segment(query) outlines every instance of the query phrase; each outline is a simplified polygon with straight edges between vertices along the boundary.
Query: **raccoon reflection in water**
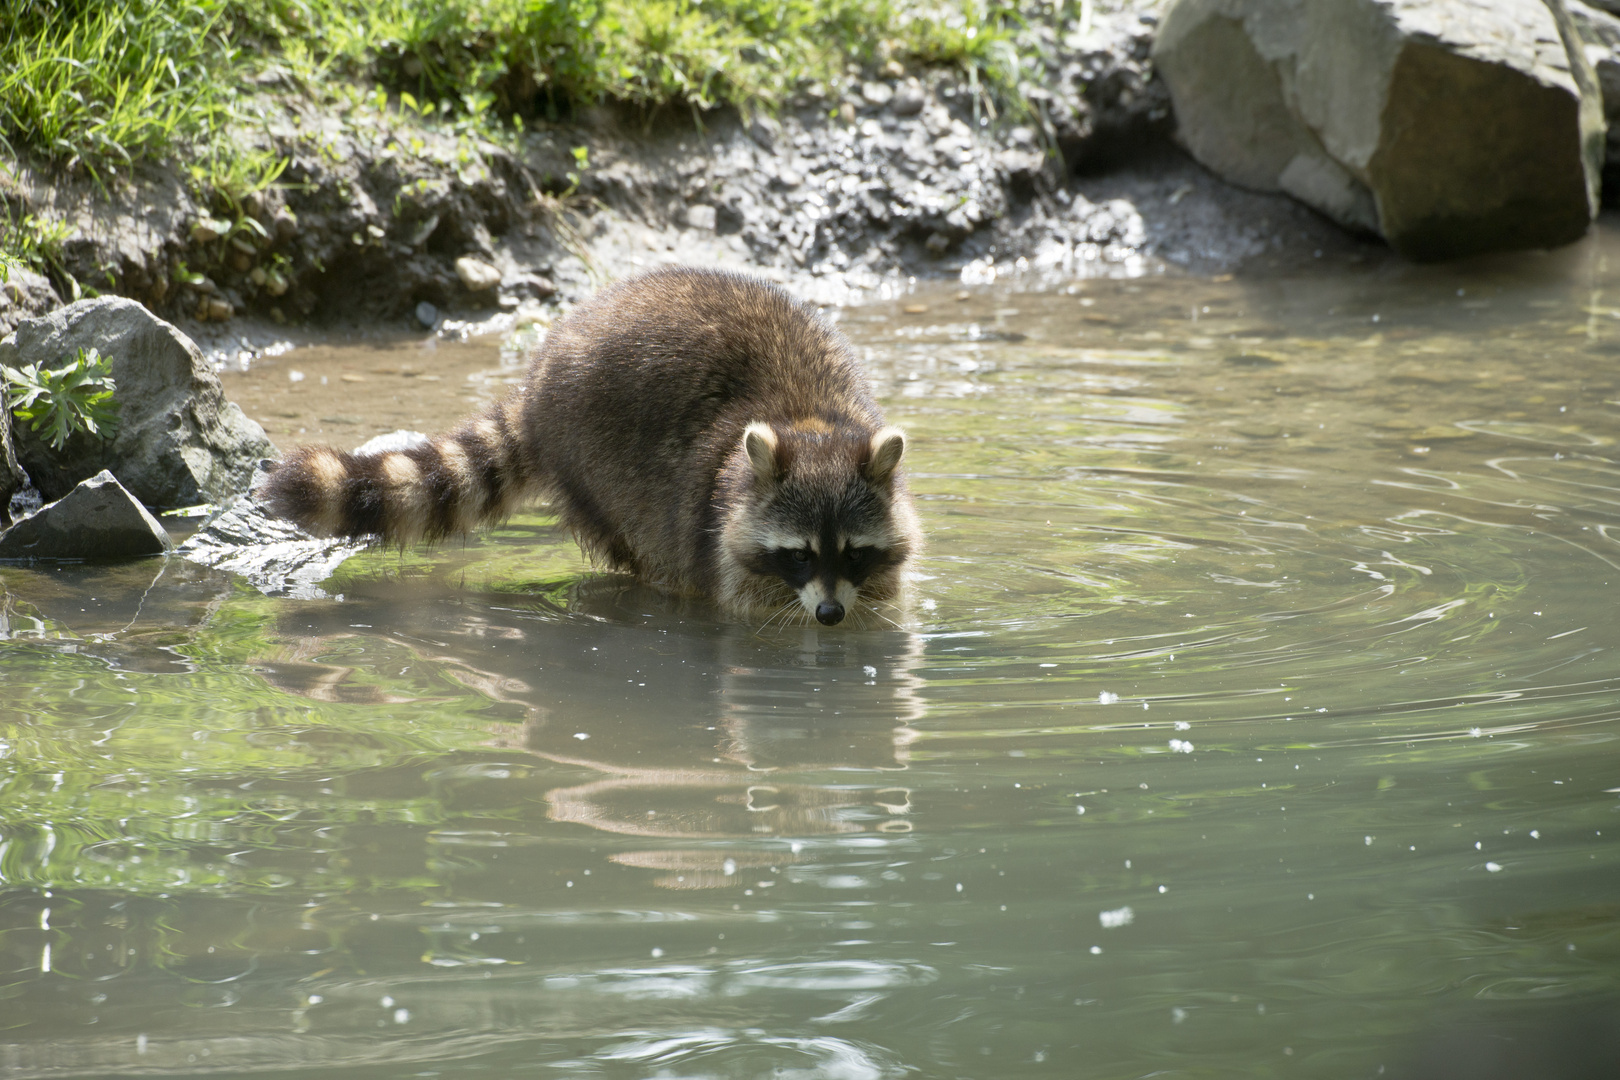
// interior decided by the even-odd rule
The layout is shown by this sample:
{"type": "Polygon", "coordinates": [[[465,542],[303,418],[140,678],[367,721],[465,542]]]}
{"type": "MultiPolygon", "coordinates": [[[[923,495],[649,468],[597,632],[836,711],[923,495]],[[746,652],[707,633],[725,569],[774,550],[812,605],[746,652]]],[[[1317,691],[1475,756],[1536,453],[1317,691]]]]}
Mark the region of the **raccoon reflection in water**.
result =
{"type": "Polygon", "coordinates": [[[887,424],[845,336],[813,310],[770,283],[727,272],[669,267],[613,285],[557,322],[534,358],[523,383],[488,410],[418,448],[361,456],[322,446],[297,448],[270,476],[259,493],[276,513],[320,535],[375,536],[392,545],[437,540],[502,520],[529,499],[545,498],[593,560],[667,588],[710,597],[730,614],[794,622],[888,621],[879,609],[899,599],[906,569],[922,545],[920,526],[900,464],[907,446],[903,432],[887,424]]]}

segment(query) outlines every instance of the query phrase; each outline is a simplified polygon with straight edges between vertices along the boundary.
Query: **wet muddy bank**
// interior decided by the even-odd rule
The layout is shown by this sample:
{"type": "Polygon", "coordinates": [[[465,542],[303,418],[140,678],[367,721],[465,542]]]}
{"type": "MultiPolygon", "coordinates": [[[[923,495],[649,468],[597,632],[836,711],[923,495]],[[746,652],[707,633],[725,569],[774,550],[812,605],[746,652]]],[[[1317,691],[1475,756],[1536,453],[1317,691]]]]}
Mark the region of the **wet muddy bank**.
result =
{"type": "Polygon", "coordinates": [[[665,262],[730,265],[763,273],[818,301],[838,301],[916,279],[988,280],[1007,272],[1069,276],[1132,275],[1177,269],[1216,273],[1250,265],[1379,252],[1280,196],[1246,193],[1211,177],[1172,145],[1168,96],[1150,70],[1153,14],[1099,15],[1086,29],[1032,24],[1023,33],[1041,59],[1019,116],[1007,116],[979,84],[956,69],[853,69],[842,87],[808,86],[774,116],[722,109],[702,115],[597,106],[560,123],[513,134],[501,145],[427,120],[394,101],[379,108],[321,106],[307,89],[266,76],[275,111],[241,141],[289,162],[277,182],[231,209],[202,202],[175,166],[141,165],[107,189],[22,160],[1,195],[9,205],[72,225],[55,281],[18,271],[0,302],[0,332],[69,298],[70,278],[140,300],[219,356],[255,355],[271,343],[354,326],[417,330],[471,322],[499,330],[578,300],[606,280],[665,262]]]}

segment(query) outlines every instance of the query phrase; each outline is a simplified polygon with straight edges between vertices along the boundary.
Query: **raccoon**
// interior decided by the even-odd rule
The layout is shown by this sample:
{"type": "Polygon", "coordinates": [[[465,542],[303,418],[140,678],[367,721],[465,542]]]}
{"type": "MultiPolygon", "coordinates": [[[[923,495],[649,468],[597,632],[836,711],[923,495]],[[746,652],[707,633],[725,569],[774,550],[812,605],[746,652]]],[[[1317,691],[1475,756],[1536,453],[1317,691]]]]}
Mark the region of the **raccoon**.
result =
{"type": "Polygon", "coordinates": [[[729,615],[814,620],[828,627],[897,599],[908,564],[921,549],[922,533],[903,472],[905,434],[886,422],[843,334],[780,288],[742,275],[704,269],[660,269],[610,286],[557,322],[532,360],[523,383],[491,408],[422,446],[363,457],[322,446],[297,448],[272,472],[258,493],[274,512],[320,535],[377,536],[390,545],[439,540],[502,520],[527,499],[545,498],[593,561],[673,590],[710,597],[729,615]]]}

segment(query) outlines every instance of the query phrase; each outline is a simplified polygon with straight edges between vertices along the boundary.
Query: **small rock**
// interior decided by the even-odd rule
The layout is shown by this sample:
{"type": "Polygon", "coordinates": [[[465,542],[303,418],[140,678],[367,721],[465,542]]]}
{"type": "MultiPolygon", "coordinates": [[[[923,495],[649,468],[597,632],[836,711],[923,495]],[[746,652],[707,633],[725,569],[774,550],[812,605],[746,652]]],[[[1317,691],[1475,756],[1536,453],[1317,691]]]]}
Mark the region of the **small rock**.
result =
{"type": "Polygon", "coordinates": [[[774,152],[776,143],[781,133],[781,128],[779,123],[770,117],[758,116],[751,121],[748,127],[748,134],[761,148],[769,152],[774,152]]]}
{"type": "Polygon", "coordinates": [[[692,228],[713,231],[716,226],[717,219],[716,210],[713,206],[702,204],[695,204],[687,208],[685,215],[687,225],[692,228]]]}
{"type": "Polygon", "coordinates": [[[889,101],[889,109],[895,116],[906,117],[913,116],[921,112],[927,101],[927,96],[920,83],[913,78],[901,86],[889,101]]]}
{"type": "Polygon", "coordinates": [[[352,453],[361,456],[372,456],[399,451],[406,451],[430,444],[431,438],[422,432],[404,429],[397,430],[376,436],[356,448],[352,453]]]}
{"type": "Polygon", "coordinates": [[[106,469],[77,485],[65,497],[41,508],[36,514],[22,520],[0,536],[0,559],[119,559],[164,553],[173,546],[164,528],[106,469]]]}
{"type": "Polygon", "coordinates": [[[532,300],[524,300],[519,306],[514,315],[514,329],[521,329],[532,327],[537,327],[543,330],[550,325],[551,320],[549,315],[539,302],[532,300]]]}
{"type": "Polygon", "coordinates": [[[497,268],[484,261],[468,256],[457,258],[454,265],[457,276],[469,292],[481,292],[499,286],[502,275],[497,268]]]}
{"type": "Polygon", "coordinates": [[[191,231],[191,237],[194,242],[208,243],[217,240],[229,231],[229,223],[211,218],[203,218],[192,224],[191,231]]]}
{"type": "Polygon", "coordinates": [[[276,211],[273,221],[273,232],[278,243],[285,244],[296,237],[298,230],[297,218],[291,210],[284,207],[276,211]]]}
{"type": "Polygon", "coordinates": [[[881,107],[889,103],[895,95],[895,89],[886,83],[874,81],[868,81],[863,84],[861,90],[862,96],[868,104],[877,107],[881,107]]]}
{"type": "Polygon", "coordinates": [[[519,299],[528,298],[540,300],[546,299],[556,294],[557,286],[551,278],[541,274],[525,272],[517,272],[502,279],[502,291],[519,299]]]}
{"type": "Polygon", "coordinates": [[[421,301],[416,305],[414,313],[417,320],[423,327],[431,329],[437,322],[439,317],[438,310],[431,302],[421,301]]]}
{"type": "Polygon", "coordinates": [[[209,321],[221,322],[230,320],[234,314],[233,306],[226,300],[218,297],[213,297],[206,300],[209,321]]]}

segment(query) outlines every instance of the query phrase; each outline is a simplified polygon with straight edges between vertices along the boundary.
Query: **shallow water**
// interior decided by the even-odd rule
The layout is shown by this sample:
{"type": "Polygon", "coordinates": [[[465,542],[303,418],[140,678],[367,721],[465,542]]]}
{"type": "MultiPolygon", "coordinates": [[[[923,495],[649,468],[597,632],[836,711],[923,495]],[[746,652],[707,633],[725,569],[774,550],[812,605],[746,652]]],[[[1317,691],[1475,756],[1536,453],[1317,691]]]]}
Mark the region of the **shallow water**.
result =
{"type": "MultiPolygon", "coordinates": [[[[16,1077],[277,1072],[293,1076],[839,1077],[1577,1077],[1613,1075],[1620,1053],[1620,624],[1620,250],[1607,234],[1574,250],[1455,269],[1350,269],[1279,281],[1162,279],[927,291],[842,314],[896,419],[914,435],[911,469],[930,536],[913,632],[755,631],[587,568],[543,514],[453,549],[352,560],[316,602],[266,599],[236,580],[178,562],[5,570],[0,735],[0,1072],[16,1077]]],[[[381,428],[355,383],[328,382],[366,415],[326,437],[352,444],[381,428]]],[[[267,394],[290,369],[326,370],[295,352],[258,372],[267,394]]],[[[444,383],[503,379],[493,350],[444,383]]],[[[332,372],[376,358],[327,357],[332,372]]]]}

